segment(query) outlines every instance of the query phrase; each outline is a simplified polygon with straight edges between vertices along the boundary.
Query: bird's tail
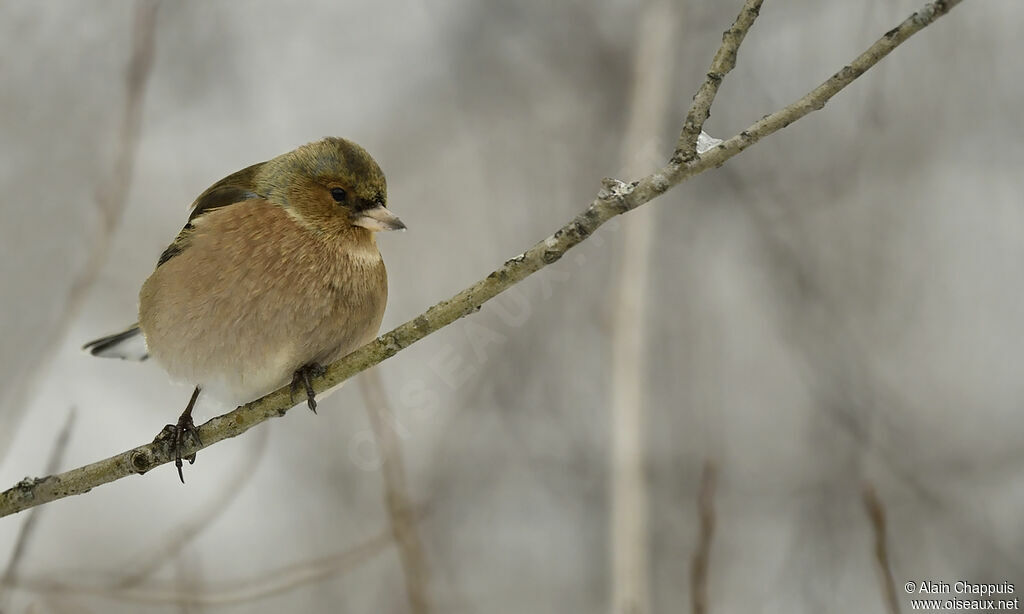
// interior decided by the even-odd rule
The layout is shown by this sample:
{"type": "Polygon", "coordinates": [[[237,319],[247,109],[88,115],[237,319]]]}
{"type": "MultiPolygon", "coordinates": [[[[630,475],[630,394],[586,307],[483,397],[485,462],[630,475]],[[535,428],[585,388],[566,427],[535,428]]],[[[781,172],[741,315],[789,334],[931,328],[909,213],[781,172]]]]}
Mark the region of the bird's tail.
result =
{"type": "Polygon", "coordinates": [[[116,358],[128,360],[142,361],[148,359],[148,352],[138,324],[134,324],[124,331],[94,340],[84,345],[82,349],[94,356],[109,358],[116,358]]]}

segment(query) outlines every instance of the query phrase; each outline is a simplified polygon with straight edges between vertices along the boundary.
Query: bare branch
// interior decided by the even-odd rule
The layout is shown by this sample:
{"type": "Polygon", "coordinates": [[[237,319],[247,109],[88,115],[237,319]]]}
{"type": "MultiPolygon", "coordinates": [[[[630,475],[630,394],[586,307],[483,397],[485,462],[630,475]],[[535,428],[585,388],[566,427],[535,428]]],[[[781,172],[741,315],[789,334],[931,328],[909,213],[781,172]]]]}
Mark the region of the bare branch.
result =
{"type": "MultiPolygon", "coordinates": [[[[762,139],[825,105],[827,101],[910,37],[946,13],[962,0],[938,0],[928,4],[887,33],[853,61],[801,99],[753,124],[745,130],[684,164],[672,161],[654,173],[628,184],[609,178],[590,206],[550,236],[505,263],[485,278],[334,363],[313,383],[314,391],[322,392],[379,363],[426,336],[478,310],[481,305],[533,273],[557,261],[570,249],[586,239],[609,219],[647,203],[690,177],[720,165],[762,139]]],[[[61,474],[37,479],[26,479],[0,494],[0,517],[61,498],[86,492],[96,487],[133,474],[143,473],[173,460],[171,442],[163,433],[152,443],[143,445],[108,458],[61,474]]],[[[208,421],[199,428],[203,447],[234,437],[271,418],[284,415],[292,406],[290,388],[286,385],[268,395],[208,421]]],[[[186,446],[185,455],[197,451],[200,447],[186,446]]]]}
{"type": "Polygon", "coordinates": [[[865,51],[823,83],[803,97],[779,111],[766,116],[740,133],[700,156],[692,164],[678,166],[678,173],[669,174],[667,188],[712,166],[719,166],[727,160],[765,137],[787,126],[814,111],[821,110],[830,99],[886,56],[899,45],[959,4],[962,0],[938,0],[927,4],[896,27],[887,32],[865,51]]]}
{"type": "Polygon", "coordinates": [[[873,486],[869,484],[864,486],[863,495],[863,501],[875,535],[875,554],[881,578],[883,592],[889,614],[900,614],[898,595],[888,556],[886,522],[884,508],[873,486]]]}
{"type": "Polygon", "coordinates": [[[704,465],[697,502],[699,525],[698,543],[692,559],[691,574],[691,601],[693,614],[705,614],[708,610],[708,590],[707,586],[711,547],[715,524],[714,505],[714,497],[717,479],[717,471],[712,462],[706,461],[704,465]]]}
{"type": "Polygon", "coordinates": [[[723,41],[714,57],[705,80],[694,97],[693,102],[689,110],[672,159],[676,162],[684,164],[689,163],[697,157],[697,138],[710,114],[710,110],[724,77],[735,67],[739,48],[744,38],[758,16],[763,0],[747,0],[731,27],[723,33],[723,41]]]}
{"type": "Polygon", "coordinates": [[[378,369],[369,369],[360,379],[360,387],[380,453],[382,475],[385,488],[385,500],[389,516],[392,534],[398,549],[405,580],[407,596],[412,614],[426,614],[431,611],[429,595],[429,571],[422,543],[418,533],[414,507],[409,494],[399,439],[395,427],[395,419],[378,369]]]}

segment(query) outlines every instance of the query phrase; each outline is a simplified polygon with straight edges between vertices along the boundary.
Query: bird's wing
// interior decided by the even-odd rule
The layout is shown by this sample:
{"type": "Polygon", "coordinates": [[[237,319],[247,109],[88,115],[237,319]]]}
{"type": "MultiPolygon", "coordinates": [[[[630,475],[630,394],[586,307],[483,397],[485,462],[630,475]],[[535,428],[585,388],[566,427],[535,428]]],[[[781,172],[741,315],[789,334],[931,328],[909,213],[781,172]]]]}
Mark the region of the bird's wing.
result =
{"type": "Polygon", "coordinates": [[[192,204],[189,218],[189,222],[209,211],[248,200],[263,197],[257,193],[255,185],[255,176],[266,162],[253,165],[232,174],[215,183],[201,194],[192,204]]]}
{"type": "Polygon", "coordinates": [[[244,203],[248,201],[263,198],[255,189],[255,176],[259,169],[265,163],[259,163],[241,170],[220,180],[207,189],[193,202],[188,221],[171,244],[167,247],[158,260],[157,268],[189,247],[192,232],[194,228],[193,222],[208,212],[225,207],[244,203]]]}
{"type": "MultiPolygon", "coordinates": [[[[243,203],[263,197],[258,194],[255,185],[255,176],[264,162],[243,169],[220,180],[207,189],[193,202],[188,221],[171,245],[163,252],[158,261],[157,268],[186,249],[196,220],[212,210],[243,203]]],[[[120,358],[130,360],[147,360],[148,352],[138,324],[134,324],[126,330],[89,342],[82,347],[94,356],[120,358]]]]}

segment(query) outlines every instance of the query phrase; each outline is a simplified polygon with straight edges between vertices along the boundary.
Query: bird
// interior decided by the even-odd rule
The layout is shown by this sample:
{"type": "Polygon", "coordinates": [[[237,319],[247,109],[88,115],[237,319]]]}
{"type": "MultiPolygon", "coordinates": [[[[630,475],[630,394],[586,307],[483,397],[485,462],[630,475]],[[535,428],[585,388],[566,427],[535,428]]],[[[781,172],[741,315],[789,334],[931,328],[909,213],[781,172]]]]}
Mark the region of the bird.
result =
{"type": "MultiPolygon", "coordinates": [[[[187,438],[202,446],[191,413],[201,392],[235,405],[251,401],[291,382],[293,397],[301,387],[308,406],[315,414],[316,400],[310,379],[323,374],[325,366],[373,339],[379,331],[388,296],[387,272],[375,239],[376,232],[406,229],[405,223],[388,209],[385,175],[367,150],[345,138],[327,137],[263,162],[249,166],[214,183],[194,200],[185,226],[159,257],[154,272],[144,281],[138,297],[138,322],[122,331],[87,343],[82,348],[94,356],[142,360],[152,358],[176,380],[195,386],[190,399],[172,430],[177,477],[184,483],[182,453],[187,438]]],[[[185,457],[192,464],[195,454],[185,457]]]]}

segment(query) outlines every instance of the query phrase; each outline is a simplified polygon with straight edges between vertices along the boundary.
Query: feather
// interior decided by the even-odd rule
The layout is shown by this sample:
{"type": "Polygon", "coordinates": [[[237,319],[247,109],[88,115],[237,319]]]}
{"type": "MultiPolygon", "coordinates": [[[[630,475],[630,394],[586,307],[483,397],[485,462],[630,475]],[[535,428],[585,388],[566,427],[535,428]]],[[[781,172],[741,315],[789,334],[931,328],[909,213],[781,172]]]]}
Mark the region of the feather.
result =
{"type": "Polygon", "coordinates": [[[94,356],[109,358],[117,358],[126,360],[143,361],[148,358],[148,352],[145,341],[137,324],[133,324],[130,328],[124,331],[94,340],[84,345],[82,349],[94,356]]]}

